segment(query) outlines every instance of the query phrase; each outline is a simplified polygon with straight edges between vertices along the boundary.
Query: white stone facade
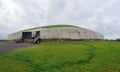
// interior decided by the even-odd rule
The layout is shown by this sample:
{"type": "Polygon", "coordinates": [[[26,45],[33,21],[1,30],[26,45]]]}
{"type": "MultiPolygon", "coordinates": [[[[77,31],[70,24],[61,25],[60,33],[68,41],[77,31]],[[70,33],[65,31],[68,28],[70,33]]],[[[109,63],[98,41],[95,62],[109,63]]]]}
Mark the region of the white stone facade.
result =
{"type": "MultiPolygon", "coordinates": [[[[60,28],[42,28],[38,29],[30,30],[23,31],[24,32],[32,32],[32,37],[34,37],[36,33],[36,31],[40,31],[40,39],[104,39],[104,36],[101,34],[90,30],[83,28],[79,28],[67,27],[64,27],[60,28]]],[[[8,40],[22,39],[20,38],[22,38],[22,30],[21,32],[18,32],[8,35],[8,40]]]]}

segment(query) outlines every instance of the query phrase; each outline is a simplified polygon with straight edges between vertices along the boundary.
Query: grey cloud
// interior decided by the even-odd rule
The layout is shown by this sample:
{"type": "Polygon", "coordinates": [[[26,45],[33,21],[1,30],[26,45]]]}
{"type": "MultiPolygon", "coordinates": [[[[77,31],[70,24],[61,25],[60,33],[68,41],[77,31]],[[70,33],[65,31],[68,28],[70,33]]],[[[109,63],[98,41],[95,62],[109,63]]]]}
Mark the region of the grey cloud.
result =
{"type": "Polygon", "coordinates": [[[38,6],[36,5],[36,1],[30,0],[29,1],[28,0],[24,0],[24,1],[18,0],[17,3],[23,8],[24,11],[23,12],[24,15],[20,16],[21,19],[22,19],[22,21],[24,21],[24,23],[30,25],[30,26],[33,25],[34,27],[35,25],[39,25],[40,23],[43,23],[46,18],[46,16],[45,17],[44,10],[40,9],[39,5],[38,6]],[[35,25],[34,24],[35,24],[35,25]]]}
{"type": "Polygon", "coordinates": [[[44,4],[41,3],[43,0],[10,0],[16,5],[15,9],[14,14],[11,14],[9,10],[1,1],[0,4],[0,10],[2,14],[1,16],[0,14],[0,30],[4,31],[2,32],[1,33],[2,37],[4,37],[9,33],[13,32],[27,28],[32,27],[45,25],[56,24],[71,24],[87,28],[104,34],[106,38],[116,38],[120,37],[120,29],[119,31],[120,24],[119,17],[120,19],[120,14],[119,5],[120,1],[118,0],[44,0],[44,4]],[[44,7],[45,5],[46,4],[48,8],[44,7]],[[9,31],[5,30],[6,28],[10,30],[9,31]],[[5,35],[3,34],[4,32],[5,34],[5,35]]]}

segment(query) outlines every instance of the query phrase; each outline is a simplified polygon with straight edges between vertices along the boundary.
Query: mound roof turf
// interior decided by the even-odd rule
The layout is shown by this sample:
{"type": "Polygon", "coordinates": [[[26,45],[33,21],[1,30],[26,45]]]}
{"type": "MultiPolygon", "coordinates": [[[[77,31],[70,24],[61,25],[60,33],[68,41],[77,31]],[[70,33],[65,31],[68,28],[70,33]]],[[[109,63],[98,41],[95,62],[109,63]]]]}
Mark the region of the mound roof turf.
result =
{"type": "MultiPolygon", "coordinates": [[[[21,30],[21,31],[18,31],[19,32],[27,31],[27,30],[34,30],[34,29],[39,29],[39,28],[62,28],[62,27],[73,27],[73,28],[80,28],[79,26],[74,26],[75,25],[59,24],[59,25],[47,25],[47,26],[40,26],[40,27],[29,28],[29,29],[21,30]]],[[[17,32],[16,32],[17,33],[17,32]]],[[[13,34],[13,33],[12,34],[13,34]]]]}
{"type": "Polygon", "coordinates": [[[50,25],[46,26],[36,27],[24,30],[23,31],[36,29],[43,28],[56,28],[67,27],[80,28],[80,27],[72,25],[50,25]]]}

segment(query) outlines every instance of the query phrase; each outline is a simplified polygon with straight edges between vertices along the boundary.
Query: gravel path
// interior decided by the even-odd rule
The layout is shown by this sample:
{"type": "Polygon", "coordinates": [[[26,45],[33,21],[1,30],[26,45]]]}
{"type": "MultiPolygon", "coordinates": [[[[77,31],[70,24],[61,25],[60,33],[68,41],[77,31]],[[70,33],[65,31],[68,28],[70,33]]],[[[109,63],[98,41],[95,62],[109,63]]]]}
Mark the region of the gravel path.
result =
{"type": "Polygon", "coordinates": [[[24,43],[20,44],[1,44],[0,42],[0,53],[2,53],[14,50],[20,48],[22,48],[30,46],[34,46],[35,44],[24,43]]]}

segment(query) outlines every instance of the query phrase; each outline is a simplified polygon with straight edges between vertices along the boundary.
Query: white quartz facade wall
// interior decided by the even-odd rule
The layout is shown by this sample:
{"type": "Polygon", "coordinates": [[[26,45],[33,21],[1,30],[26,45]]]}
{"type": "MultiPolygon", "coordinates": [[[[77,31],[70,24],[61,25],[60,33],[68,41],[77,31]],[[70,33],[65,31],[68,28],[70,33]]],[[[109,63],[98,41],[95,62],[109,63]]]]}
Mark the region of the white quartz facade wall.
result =
{"type": "Polygon", "coordinates": [[[95,32],[82,28],[43,28],[45,29],[40,29],[40,38],[43,39],[104,39],[103,35],[99,33],[95,32]]]}
{"type": "MultiPolygon", "coordinates": [[[[32,32],[32,37],[35,37],[36,33],[36,31],[40,31],[40,38],[43,39],[104,39],[104,36],[101,34],[87,29],[83,28],[77,28],[69,27],[66,27],[62,28],[42,28],[35,30],[29,30],[24,32],[32,32]]],[[[18,32],[13,34],[8,35],[8,40],[21,39],[22,37],[22,32],[18,32]]]]}
{"type": "Polygon", "coordinates": [[[10,40],[14,40],[23,38],[22,37],[22,32],[16,32],[18,33],[9,34],[7,39],[10,40]]]}

